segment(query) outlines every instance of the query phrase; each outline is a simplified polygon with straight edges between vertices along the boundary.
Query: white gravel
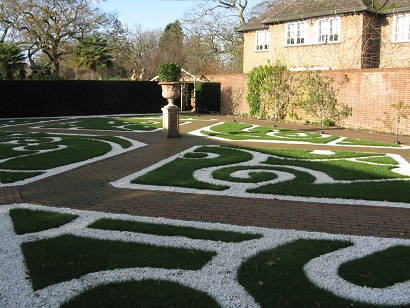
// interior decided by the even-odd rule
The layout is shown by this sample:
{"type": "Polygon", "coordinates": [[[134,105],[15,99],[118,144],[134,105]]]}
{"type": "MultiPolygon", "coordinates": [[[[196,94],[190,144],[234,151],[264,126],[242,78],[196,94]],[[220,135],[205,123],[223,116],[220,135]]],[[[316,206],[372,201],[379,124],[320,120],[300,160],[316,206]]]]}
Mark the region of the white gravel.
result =
{"type": "MultiPolygon", "coordinates": [[[[361,145],[343,144],[339,143],[343,141],[347,138],[345,137],[341,137],[333,141],[329,142],[325,144],[317,143],[313,143],[306,141],[294,141],[286,140],[287,138],[296,137],[301,138],[309,136],[305,133],[291,133],[287,136],[279,136],[275,135],[280,131],[275,131],[267,134],[267,135],[278,139],[257,139],[233,140],[221,137],[211,136],[203,134],[202,131],[213,132],[212,129],[213,126],[217,126],[226,123],[224,122],[218,122],[218,123],[189,132],[189,134],[216,140],[220,140],[234,143],[238,141],[242,142],[255,143],[270,143],[274,144],[276,143],[285,144],[314,145],[319,147],[332,145],[330,146],[346,147],[375,148],[380,148],[384,149],[389,148],[384,146],[367,146],[361,145]]],[[[251,127],[243,129],[244,132],[250,131],[254,128],[260,125],[252,125],[251,127]]],[[[401,145],[400,147],[394,147],[394,149],[410,149],[410,146],[401,145]]],[[[332,135],[325,134],[321,134],[320,138],[326,138],[332,135]]]]}
{"type": "MultiPolygon", "coordinates": [[[[115,187],[133,189],[166,191],[173,192],[215,195],[267,199],[273,199],[282,200],[324,203],[377,206],[410,208],[410,203],[348,199],[332,198],[306,197],[283,195],[276,195],[256,193],[250,193],[246,190],[272,183],[278,183],[292,180],[295,176],[288,172],[282,172],[270,169],[277,167],[283,167],[308,173],[315,178],[314,184],[342,184],[358,182],[402,181],[406,179],[355,180],[357,181],[335,180],[326,173],[306,168],[289,165],[273,165],[265,164],[264,161],[271,155],[265,154],[255,151],[235,148],[235,150],[243,151],[252,154],[253,158],[248,161],[234,164],[198,169],[193,174],[197,180],[207,183],[227,186],[229,189],[221,191],[196,189],[179,187],[150,185],[132,184],[132,180],[169,163],[178,158],[191,159],[198,159],[196,158],[187,158],[186,154],[191,153],[204,146],[195,146],[187,150],[163,160],[147,168],[111,183],[115,187]],[[250,172],[255,172],[252,168],[246,169],[246,167],[256,167],[261,171],[274,173],[278,176],[274,180],[256,183],[247,183],[224,181],[213,178],[212,173],[219,169],[227,168],[228,167],[239,167],[243,168],[239,174],[240,176],[244,176],[250,172]]],[[[398,162],[398,167],[391,171],[404,175],[410,176],[410,164],[399,155],[387,154],[398,162]]],[[[202,151],[208,156],[204,157],[210,159],[217,157],[214,153],[208,153],[204,150],[202,151]]],[[[327,151],[323,160],[330,159],[327,151]]],[[[350,160],[357,160],[361,157],[357,157],[350,160]]],[[[372,163],[363,161],[359,162],[370,164],[372,163]]],[[[276,157],[277,158],[285,160],[284,158],[276,157]]]]}
{"type": "MultiPolygon", "coordinates": [[[[95,139],[101,142],[107,143],[111,146],[111,150],[103,155],[82,161],[50,169],[34,170],[6,170],[2,169],[3,172],[42,172],[42,174],[34,177],[12,183],[4,184],[0,182],[0,187],[15,186],[19,186],[34,182],[48,177],[74,169],[85,165],[121,154],[130,151],[146,146],[147,144],[124,137],[116,137],[131,142],[131,146],[125,149],[116,143],[101,139],[95,139]]],[[[27,146],[15,147],[14,150],[22,152],[29,151],[24,147],[29,146],[34,146],[45,143],[41,142],[33,136],[28,133],[18,133],[14,135],[15,140],[8,142],[17,144],[21,141],[25,142],[27,146]]],[[[94,140],[97,135],[84,135],[62,134],[49,134],[50,142],[46,142],[51,145],[55,142],[59,141],[62,139],[54,136],[58,135],[61,136],[65,135],[72,136],[80,136],[86,139],[94,140]]],[[[65,147],[59,147],[58,149],[46,150],[39,150],[38,153],[23,155],[21,157],[39,154],[52,151],[57,151],[62,149],[65,147]]],[[[14,158],[15,157],[0,160],[1,163],[14,158]]]]}
{"type": "Polygon", "coordinates": [[[224,307],[258,307],[254,300],[237,282],[236,275],[239,266],[247,259],[261,251],[268,250],[299,239],[322,239],[351,241],[355,245],[314,259],[305,265],[305,271],[311,282],[341,297],[371,304],[398,305],[410,304],[410,280],[385,289],[365,288],[351,284],[337,275],[337,268],[343,263],[397,245],[410,246],[410,240],[392,239],[342,235],[251,227],[242,227],[230,225],[180,221],[160,218],[151,218],[56,208],[26,204],[12,204],[0,207],[0,307],[57,307],[74,296],[101,284],[133,280],[156,279],[173,281],[205,292],[224,307]],[[26,269],[20,249],[20,243],[58,236],[62,234],[70,234],[86,237],[144,243],[164,246],[213,251],[218,254],[200,270],[170,270],[155,268],[131,268],[91,273],[79,278],[49,286],[41,290],[33,291],[27,278],[26,269]],[[193,226],[198,228],[262,234],[263,238],[239,243],[225,243],[206,240],[195,240],[182,237],[171,237],[148,235],[136,233],[98,230],[86,228],[89,223],[104,217],[126,220],[168,224],[179,226],[193,226]],[[14,232],[8,213],[12,208],[26,208],[74,214],[80,216],[76,220],[62,227],[36,233],[17,236],[14,232]]]}

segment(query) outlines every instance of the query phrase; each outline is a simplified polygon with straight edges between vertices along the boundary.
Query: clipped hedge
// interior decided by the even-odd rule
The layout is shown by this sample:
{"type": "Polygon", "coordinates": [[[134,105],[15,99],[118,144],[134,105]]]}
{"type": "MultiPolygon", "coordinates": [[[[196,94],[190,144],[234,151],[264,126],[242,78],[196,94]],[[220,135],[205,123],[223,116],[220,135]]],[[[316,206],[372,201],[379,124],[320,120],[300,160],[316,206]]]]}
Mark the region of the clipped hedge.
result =
{"type": "Polygon", "coordinates": [[[201,82],[196,84],[196,106],[200,112],[220,112],[221,104],[221,84],[212,82],[205,82],[203,83],[201,82]]]}
{"type": "Polygon", "coordinates": [[[58,81],[54,80],[48,81],[32,81],[24,80],[18,81],[4,80],[0,80],[0,118],[25,117],[64,116],[99,115],[110,114],[127,114],[160,113],[162,107],[168,103],[161,95],[161,88],[156,82],[142,81],[138,82],[134,81],[90,81],[76,80],[58,81]]]}

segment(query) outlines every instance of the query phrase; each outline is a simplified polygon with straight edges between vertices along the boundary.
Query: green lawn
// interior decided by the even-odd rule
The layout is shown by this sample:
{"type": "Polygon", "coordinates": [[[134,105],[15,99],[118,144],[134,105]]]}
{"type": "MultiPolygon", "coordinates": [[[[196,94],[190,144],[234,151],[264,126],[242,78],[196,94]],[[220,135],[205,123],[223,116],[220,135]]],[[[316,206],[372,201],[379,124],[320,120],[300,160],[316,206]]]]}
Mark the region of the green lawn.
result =
{"type": "Polygon", "coordinates": [[[246,183],[250,184],[246,190],[238,190],[238,194],[251,197],[253,193],[263,194],[268,197],[278,195],[308,197],[353,199],[410,203],[410,195],[406,192],[410,191],[410,169],[405,175],[394,172],[399,166],[399,162],[384,153],[371,153],[334,151],[332,155],[316,154],[310,150],[284,149],[258,149],[231,147],[215,147],[203,146],[189,151],[165,164],[160,164],[153,170],[139,172],[131,182],[131,184],[156,186],[160,189],[165,186],[222,191],[246,183]],[[193,174],[201,174],[203,170],[209,175],[203,180],[196,178],[193,174]],[[287,180],[278,179],[280,172],[289,175],[287,180]],[[264,155],[264,161],[259,161],[254,159],[259,155],[264,155]],[[246,172],[248,176],[236,176],[241,172],[246,172]],[[212,172],[208,172],[208,168],[212,168],[212,172]]]}
{"type": "Polygon", "coordinates": [[[60,135],[41,133],[22,133],[0,132],[0,184],[9,184],[28,179],[45,174],[53,168],[64,167],[68,165],[82,162],[100,157],[109,153],[113,150],[112,144],[116,144],[123,152],[134,145],[130,140],[122,138],[110,136],[60,135]]]}
{"type": "Polygon", "coordinates": [[[40,122],[46,122],[54,120],[58,120],[61,118],[17,118],[13,119],[0,119],[0,127],[4,127],[11,126],[28,124],[32,124],[40,122]]]}
{"type": "MultiPolygon", "coordinates": [[[[208,136],[221,138],[229,140],[252,140],[267,141],[298,142],[317,144],[327,144],[340,138],[341,137],[321,134],[312,132],[292,130],[269,126],[258,126],[237,122],[224,122],[210,127],[207,129],[200,130],[202,134],[208,136]]],[[[340,145],[374,146],[389,147],[399,147],[393,143],[378,142],[358,139],[347,138],[336,143],[340,145]]]]}
{"type": "Polygon", "coordinates": [[[144,132],[153,131],[162,128],[162,119],[159,118],[154,120],[150,118],[145,119],[135,118],[127,118],[89,118],[74,120],[67,122],[42,126],[42,128],[70,129],[98,130],[126,131],[146,131],[144,132]]]}
{"type": "Polygon", "coordinates": [[[88,226],[91,228],[106,230],[111,230],[135,232],[149,234],[164,236],[182,236],[194,239],[201,239],[228,242],[240,242],[260,238],[262,235],[252,234],[245,234],[234,232],[220,231],[200,229],[191,227],[185,227],[170,225],[147,223],[108,219],[101,219],[88,226]]]}

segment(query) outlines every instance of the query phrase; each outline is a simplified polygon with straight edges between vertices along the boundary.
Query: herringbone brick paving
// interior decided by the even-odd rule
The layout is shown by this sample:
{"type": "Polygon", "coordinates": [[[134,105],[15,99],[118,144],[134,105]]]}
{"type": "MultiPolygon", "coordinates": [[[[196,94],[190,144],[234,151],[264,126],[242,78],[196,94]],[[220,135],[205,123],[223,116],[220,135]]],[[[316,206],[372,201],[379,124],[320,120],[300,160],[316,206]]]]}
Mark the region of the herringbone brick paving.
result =
{"type": "MultiPolygon", "coordinates": [[[[122,133],[100,132],[99,134],[122,135],[146,143],[145,147],[94,163],[23,186],[0,188],[0,204],[19,203],[20,202],[86,210],[110,212],[152,217],[162,217],[176,219],[225,223],[246,226],[257,226],[275,228],[385,237],[410,238],[410,209],[353,205],[328,204],[221,196],[175,193],[114,188],[109,183],[145,168],[195,145],[212,144],[220,144],[221,142],[188,135],[189,131],[211,124],[204,121],[196,121],[191,124],[180,126],[182,138],[168,139],[163,137],[162,132],[152,133],[122,133]]],[[[393,142],[395,137],[388,135],[384,135],[334,129],[331,133],[341,136],[382,141],[393,142]]],[[[296,145],[246,143],[242,142],[226,142],[229,144],[265,147],[293,147],[296,145]]],[[[299,125],[280,125],[278,126],[318,131],[318,128],[299,125]]],[[[388,151],[400,154],[410,162],[410,150],[392,150],[388,151]]],[[[241,121],[262,124],[268,123],[254,120],[241,119],[241,121]]],[[[410,144],[410,137],[400,137],[401,141],[408,145],[410,144]]],[[[231,121],[229,117],[211,116],[222,121],[231,121]]],[[[28,130],[30,126],[21,127],[2,130],[28,130]]],[[[340,147],[322,146],[320,148],[343,150],[340,147]]],[[[318,146],[302,145],[308,149],[317,149],[318,146]]],[[[359,150],[356,148],[352,149],[342,148],[346,150],[359,150]]]]}

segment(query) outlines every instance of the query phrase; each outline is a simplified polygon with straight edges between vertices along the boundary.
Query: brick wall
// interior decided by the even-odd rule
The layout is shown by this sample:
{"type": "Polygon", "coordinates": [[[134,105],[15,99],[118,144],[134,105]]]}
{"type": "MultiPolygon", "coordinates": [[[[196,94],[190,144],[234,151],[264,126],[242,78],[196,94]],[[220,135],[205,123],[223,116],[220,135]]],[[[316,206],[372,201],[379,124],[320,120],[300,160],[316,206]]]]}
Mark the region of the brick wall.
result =
{"type": "MultiPolygon", "coordinates": [[[[403,100],[406,104],[410,104],[410,68],[402,69],[383,69],[349,70],[333,70],[321,72],[323,74],[328,75],[334,78],[335,82],[334,87],[339,90],[337,98],[339,103],[347,104],[352,110],[352,116],[347,119],[342,123],[337,123],[344,127],[358,129],[356,128],[378,131],[390,132],[390,129],[385,126],[382,121],[386,119],[386,113],[393,117],[396,113],[395,109],[390,106],[403,100]],[[341,85],[338,83],[346,77],[350,80],[341,85]]],[[[212,81],[221,83],[221,91],[222,95],[221,104],[221,113],[232,113],[232,103],[233,93],[243,90],[243,94],[240,100],[240,105],[236,113],[239,114],[249,114],[249,109],[246,99],[248,74],[225,74],[208,76],[212,81]]],[[[399,127],[399,132],[410,136],[410,118],[408,119],[401,119],[399,127]]],[[[303,123],[309,118],[300,113],[301,118],[298,120],[303,123]]]]}
{"type": "Polygon", "coordinates": [[[221,114],[232,114],[235,106],[235,114],[249,114],[249,107],[246,98],[248,91],[247,85],[248,79],[248,74],[221,74],[207,76],[211,82],[217,82],[221,83],[221,114]]]}

